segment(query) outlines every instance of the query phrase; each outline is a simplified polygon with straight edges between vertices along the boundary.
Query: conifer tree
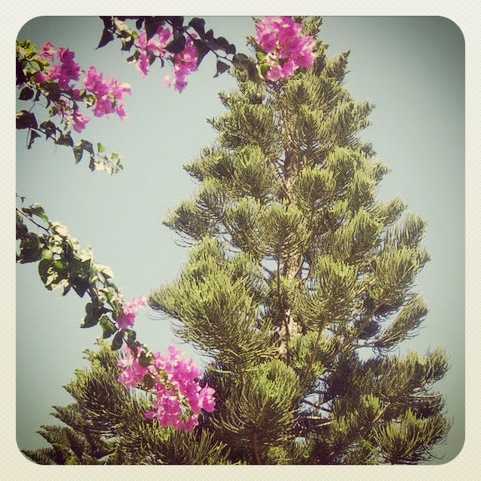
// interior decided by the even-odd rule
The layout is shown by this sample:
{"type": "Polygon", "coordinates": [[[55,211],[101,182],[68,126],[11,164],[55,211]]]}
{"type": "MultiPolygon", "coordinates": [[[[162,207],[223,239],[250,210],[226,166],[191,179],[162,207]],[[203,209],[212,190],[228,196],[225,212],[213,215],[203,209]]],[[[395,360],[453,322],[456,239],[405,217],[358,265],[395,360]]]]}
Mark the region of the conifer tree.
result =
{"type": "MultiPolygon", "coordinates": [[[[72,428],[44,429],[43,434],[54,449],[25,453],[39,462],[76,462],[204,464],[414,464],[431,458],[433,447],[444,439],[450,425],[443,413],[443,396],[432,387],[447,371],[446,354],[438,347],[425,354],[394,354],[401,342],[415,335],[427,313],[427,303],[415,289],[415,278],[429,258],[421,243],[425,228],[424,220],[406,210],[400,199],[378,200],[376,188],[388,170],[358,133],[369,124],[370,102],[356,102],[342,83],[347,70],[348,52],[329,59],[326,45],[316,40],[316,60],[310,69],[301,69],[288,79],[268,80],[247,60],[234,68],[238,90],[219,95],[227,113],[211,121],[219,140],[185,168],[200,184],[194,198],[182,202],[165,220],[190,246],[190,257],[176,281],[151,293],[150,306],[174,319],[176,335],[195,346],[209,361],[204,380],[215,389],[216,409],[202,415],[194,433],[176,433],[144,418],[141,413],[149,399],[127,392],[116,380],[115,356],[104,347],[91,357],[92,371],[79,371],[69,390],[78,403],[57,411],[57,416],[72,428]]],[[[304,34],[317,36],[321,23],[319,19],[302,19],[304,34]]]]}
{"type": "MultiPolygon", "coordinates": [[[[227,113],[211,121],[219,140],[185,168],[201,184],[195,198],[182,202],[169,216],[166,223],[192,245],[190,258],[178,281],[151,294],[152,306],[178,320],[176,333],[212,359],[207,375],[209,384],[216,389],[218,405],[204,429],[231,447],[231,460],[252,463],[311,463],[316,464],[415,463],[428,458],[433,445],[444,437],[449,425],[442,413],[443,396],[430,388],[447,370],[446,355],[438,348],[421,357],[414,352],[402,357],[391,353],[403,341],[413,335],[427,313],[426,302],[413,288],[415,277],[429,258],[421,243],[426,223],[416,215],[404,212],[406,206],[397,198],[384,202],[376,199],[376,187],[388,170],[375,156],[372,146],[359,139],[359,132],[369,124],[370,102],[355,102],[343,84],[349,52],[328,59],[325,45],[318,41],[315,64],[287,80],[266,81],[248,69],[236,69],[238,90],[219,95],[227,113]]],[[[312,19],[303,21],[304,33],[317,36],[320,20],[312,19]]]]}

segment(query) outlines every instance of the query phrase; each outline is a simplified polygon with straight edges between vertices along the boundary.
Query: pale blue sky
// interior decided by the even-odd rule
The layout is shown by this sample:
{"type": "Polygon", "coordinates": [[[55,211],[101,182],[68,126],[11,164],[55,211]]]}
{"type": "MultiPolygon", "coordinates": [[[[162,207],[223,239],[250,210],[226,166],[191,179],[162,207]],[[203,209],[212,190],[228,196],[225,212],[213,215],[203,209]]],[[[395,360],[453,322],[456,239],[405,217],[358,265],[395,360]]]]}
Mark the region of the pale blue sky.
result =
{"type": "MultiPolygon", "coordinates": [[[[95,51],[102,25],[98,17],[46,17],[33,19],[20,31],[19,38],[28,37],[39,45],[47,39],[75,50],[78,62],[85,68],[92,64],[107,75],[132,84],[132,95],[125,100],[129,118],[121,122],[116,117],[93,120],[81,136],[121,153],[125,171],[111,177],[101,173],[91,173],[85,160],[77,166],[69,149],[38,140],[28,152],[22,134],[17,141],[17,192],[43,205],[50,218],[64,223],[83,246],[92,245],[96,262],[109,265],[126,298],[148,293],[157,285],[175,279],[188,252],[175,244],[176,235],[161,224],[166,212],[197,187],[181,167],[194,159],[202,148],[215,140],[215,133],[205,120],[223,113],[217,91],[234,89],[234,81],[227,74],[213,80],[214,59],[206,58],[199,71],[188,78],[189,85],[182,94],[166,88],[161,80],[169,68],[154,71],[143,80],[126,61],[117,44],[95,51]]],[[[421,352],[440,344],[449,351],[451,369],[437,387],[447,395],[446,409],[455,421],[446,445],[438,448],[444,463],[454,458],[462,447],[464,430],[464,41],[455,23],[440,17],[326,17],[319,37],[329,45],[329,56],[348,49],[351,53],[346,85],[357,100],[368,100],[377,105],[371,116],[372,125],[363,132],[363,138],[371,142],[380,158],[392,169],[381,184],[380,197],[398,196],[428,223],[425,245],[432,258],[419,277],[419,287],[431,307],[421,333],[406,346],[421,352]]],[[[17,268],[17,439],[20,447],[30,449],[46,444],[36,432],[41,424],[57,422],[49,414],[52,405],[71,402],[62,386],[72,378],[74,370],[84,365],[81,351],[92,346],[100,328],[79,329],[85,303],[72,293],[64,298],[43,288],[33,264],[17,268]]],[[[168,321],[156,319],[149,310],[137,317],[138,338],[155,350],[163,350],[173,340],[168,321]]],[[[207,25],[236,44],[239,51],[246,51],[244,37],[254,32],[250,17],[206,17],[207,25]]],[[[196,355],[188,345],[181,346],[188,355],[196,355]]]]}

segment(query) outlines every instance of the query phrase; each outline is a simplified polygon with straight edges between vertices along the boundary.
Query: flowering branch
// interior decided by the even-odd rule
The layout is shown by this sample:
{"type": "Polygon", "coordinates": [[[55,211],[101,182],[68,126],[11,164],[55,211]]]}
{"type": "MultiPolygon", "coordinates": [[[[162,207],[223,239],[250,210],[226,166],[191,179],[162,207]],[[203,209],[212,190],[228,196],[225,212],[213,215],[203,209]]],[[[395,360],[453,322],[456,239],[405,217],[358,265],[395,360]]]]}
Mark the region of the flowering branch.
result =
{"type": "Polygon", "coordinates": [[[190,359],[183,359],[180,351],[170,345],[167,353],[164,357],[158,352],[152,352],[136,339],[136,332],[132,329],[138,309],[146,306],[146,297],[139,296],[129,301],[124,301],[121,293],[112,281],[113,274],[109,267],[94,263],[91,248],[80,249],[77,240],[69,235],[67,228],[58,222],[50,221],[40,204],[34,204],[29,207],[17,207],[16,231],[19,242],[18,263],[39,262],[39,271],[40,277],[46,288],[50,290],[62,287],[64,296],[72,289],[82,298],[86,293],[91,299],[86,305],[86,314],[81,323],[81,327],[88,328],[100,324],[104,339],[112,337],[111,348],[116,351],[125,345],[124,356],[117,362],[121,370],[118,376],[118,381],[128,388],[135,387],[154,394],[155,398],[150,409],[145,414],[146,418],[151,419],[156,418],[161,425],[191,431],[198,422],[198,417],[202,409],[210,413],[215,408],[214,390],[207,386],[200,386],[199,381],[201,373],[190,359]],[[31,232],[25,224],[24,219],[43,231],[42,235],[31,232]]]}
{"type": "Polygon", "coordinates": [[[51,42],[45,42],[40,50],[28,40],[17,42],[17,78],[16,83],[19,90],[19,100],[24,102],[33,101],[30,110],[22,109],[16,113],[16,129],[28,129],[27,149],[31,147],[36,138],[44,135],[46,139],[52,139],[57,145],[66,145],[72,148],[77,164],[81,159],[84,151],[90,153],[90,170],[104,170],[111,174],[119,171],[122,167],[118,154],[114,153],[105,155],[103,145],[97,142],[97,152],[89,141],[83,140],[76,145],[72,137],[72,131],[80,133],[90,119],[81,109],[82,105],[93,110],[94,115],[98,117],[114,113],[122,119],[126,117],[123,95],[130,92],[129,84],[121,84],[113,79],[105,78],[91,66],[87,71],[81,70],[79,64],[74,60],[75,54],[65,47],[59,47],[56,52],[51,42]],[[41,98],[45,99],[50,118],[40,123],[32,109],[41,98]],[[78,85],[81,73],[85,74],[82,84],[78,85]],[[60,118],[60,127],[51,119],[60,118]]]}

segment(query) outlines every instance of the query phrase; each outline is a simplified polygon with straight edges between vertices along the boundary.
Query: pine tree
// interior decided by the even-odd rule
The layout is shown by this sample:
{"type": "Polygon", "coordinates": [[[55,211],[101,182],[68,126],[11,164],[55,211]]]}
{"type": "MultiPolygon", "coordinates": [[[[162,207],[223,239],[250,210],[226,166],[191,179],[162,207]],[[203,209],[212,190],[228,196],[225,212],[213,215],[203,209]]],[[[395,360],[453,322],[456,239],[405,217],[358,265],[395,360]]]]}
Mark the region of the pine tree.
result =
{"type": "Polygon", "coordinates": [[[213,440],[212,434],[199,432],[194,436],[190,433],[161,427],[145,418],[144,413],[149,402],[148,395],[133,391],[128,391],[116,380],[119,372],[117,364],[118,356],[106,341],[100,341],[98,351],[86,350],[86,356],[89,362],[89,368],[76,371],[74,380],[64,387],[76,402],[63,407],[55,406],[53,415],[64,424],[60,426],[42,426],[39,433],[52,447],[22,451],[37,464],[50,465],[134,464],[172,464],[176,465],[211,464],[229,464],[225,446],[213,440]]]}
{"type": "MultiPolygon", "coordinates": [[[[176,334],[196,347],[209,361],[204,381],[216,389],[216,411],[204,415],[194,433],[181,433],[159,427],[141,415],[149,398],[130,393],[117,383],[115,357],[105,346],[91,356],[91,371],[79,371],[68,389],[78,403],[56,411],[56,416],[67,424],[67,428],[44,428],[42,434],[54,448],[25,453],[38,462],[217,464],[414,464],[431,458],[433,447],[444,439],[450,425],[443,412],[443,396],[432,387],[447,371],[446,354],[438,347],[422,356],[412,351],[405,355],[394,354],[401,342],[415,335],[427,313],[427,304],[414,287],[416,276],[429,258],[421,243],[425,228],[424,220],[406,210],[400,199],[378,200],[376,188],[388,170],[358,133],[369,124],[370,102],[355,102],[343,84],[349,53],[328,59],[326,45],[318,41],[314,66],[286,80],[265,81],[254,68],[236,66],[237,90],[219,95],[228,112],[211,121],[219,140],[185,168],[200,183],[194,199],[183,201],[165,220],[190,246],[190,257],[176,282],[152,292],[150,306],[174,319],[176,334]]],[[[317,35],[321,23],[319,19],[303,19],[305,34],[317,35]]]]}
{"type": "MultiPolygon", "coordinates": [[[[192,245],[190,258],[177,282],[152,293],[152,306],[178,320],[176,333],[212,359],[207,375],[208,383],[216,389],[219,405],[204,428],[231,448],[230,460],[251,463],[307,463],[318,464],[415,463],[429,458],[432,446],[444,438],[449,425],[442,413],[443,397],[430,387],[447,372],[446,355],[438,348],[421,357],[414,352],[402,357],[391,354],[401,342],[414,334],[427,313],[426,302],[413,288],[415,277],[429,258],[421,243],[426,223],[417,216],[407,212],[398,198],[383,202],[376,199],[376,187],[388,170],[375,156],[372,146],[361,141],[359,131],[369,125],[370,102],[355,102],[343,84],[349,52],[328,59],[325,44],[318,42],[315,66],[287,80],[267,83],[247,69],[236,69],[238,90],[219,96],[228,113],[211,121],[219,140],[185,168],[201,184],[195,198],[183,202],[169,215],[166,223],[192,245]]],[[[303,21],[304,33],[317,36],[320,25],[318,18],[303,21]]]]}

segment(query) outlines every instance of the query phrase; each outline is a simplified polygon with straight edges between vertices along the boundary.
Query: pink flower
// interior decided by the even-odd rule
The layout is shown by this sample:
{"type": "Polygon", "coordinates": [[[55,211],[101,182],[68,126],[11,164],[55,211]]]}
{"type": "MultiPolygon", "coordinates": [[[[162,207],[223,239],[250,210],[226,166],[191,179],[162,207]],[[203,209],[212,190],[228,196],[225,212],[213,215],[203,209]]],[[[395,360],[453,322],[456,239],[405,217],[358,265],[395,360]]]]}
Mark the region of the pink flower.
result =
{"type": "Polygon", "coordinates": [[[150,64],[150,56],[154,55],[160,58],[163,58],[168,54],[165,48],[171,37],[171,31],[163,27],[160,25],[157,30],[155,35],[148,40],[144,32],[140,33],[137,39],[137,45],[140,49],[140,53],[136,65],[136,67],[142,77],[145,77],[148,73],[148,68],[150,64]]]}
{"type": "Polygon", "coordinates": [[[172,426],[176,429],[191,431],[198,423],[198,416],[201,411],[213,412],[215,405],[214,390],[208,386],[200,387],[199,382],[200,372],[191,359],[184,359],[180,350],[170,344],[165,355],[156,352],[152,354],[153,361],[148,367],[141,367],[138,361],[142,348],[138,349],[137,356],[133,356],[132,351],[126,350],[125,358],[118,361],[118,365],[123,369],[117,380],[127,387],[136,386],[141,383],[144,375],[148,372],[155,380],[152,390],[156,397],[152,404],[152,408],[143,414],[148,419],[156,418],[161,426],[172,426]]]}
{"type": "Polygon", "coordinates": [[[137,62],[136,67],[142,77],[144,77],[148,74],[149,60],[149,54],[146,50],[142,50],[144,51],[141,51],[137,62]]]}
{"type": "Polygon", "coordinates": [[[123,98],[124,93],[131,93],[130,85],[125,83],[121,84],[116,80],[109,78],[103,78],[103,74],[97,72],[94,66],[90,66],[83,81],[86,90],[90,91],[95,96],[94,115],[99,117],[113,113],[117,113],[121,119],[126,117],[125,106],[123,98]]]}
{"type": "Polygon", "coordinates": [[[145,307],[146,303],[146,298],[142,296],[138,296],[130,301],[123,303],[122,308],[122,313],[118,316],[116,320],[118,325],[120,329],[127,329],[133,326],[135,321],[136,314],[139,307],[145,307]]]}
{"type": "Polygon", "coordinates": [[[51,80],[58,80],[59,88],[66,89],[70,88],[69,82],[79,80],[80,68],[78,64],[74,59],[75,53],[64,47],[59,47],[57,51],[57,57],[60,62],[60,65],[51,65],[48,72],[49,76],[51,80]]]}
{"type": "Polygon", "coordinates": [[[174,88],[181,93],[187,84],[185,77],[197,69],[197,50],[191,38],[189,37],[183,50],[174,56],[173,60],[174,64],[173,68],[174,82],[174,88]]]}
{"type": "Polygon", "coordinates": [[[139,345],[135,357],[129,346],[125,346],[124,358],[117,361],[117,365],[122,368],[122,370],[117,379],[120,382],[127,388],[130,387],[136,387],[138,383],[140,383],[145,375],[148,371],[148,367],[141,366],[139,362],[139,357],[141,353],[142,349],[139,345]]]}
{"type": "Polygon", "coordinates": [[[212,412],[215,407],[214,389],[209,387],[206,385],[200,390],[199,395],[199,399],[198,403],[199,407],[203,409],[208,412],[212,412]]]}
{"type": "Polygon", "coordinates": [[[42,84],[49,80],[49,79],[48,75],[45,72],[39,71],[34,75],[34,81],[39,84],[42,84]]]}
{"type": "Polygon", "coordinates": [[[103,74],[97,72],[94,66],[90,66],[83,81],[86,90],[88,90],[97,96],[103,96],[108,94],[109,90],[108,85],[103,82],[103,74]]]}
{"type": "Polygon", "coordinates": [[[86,124],[89,120],[89,117],[79,112],[78,113],[78,109],[74,109],[74,111],[72,115],[72,119],[73,127],[76,132],[81,132],[84,128],[86,124]]]}
{"type": "Polygon", "coordinates": [[[51,41],[47,41],[43,43],[40,53],[38,55],[39,58],[43,60],[48,60],[46,61],[52,62],[54,59],[54,54],[55,52],[54,47],[51,41]]]}
{"type": "Polygon", "coordinates": [[[269,67],[265,75],[269,80],[275,81],[281,78],[288,78],[293,75],[299,67],[307,68],[311,67],[315,57],[314,49],[315,45],[313,37],[301,34],[302,25],[296,22],[290,17],[265,17],[257,22],[255,39],[258,44],[267,55],[266,62],[269,67]]]}

